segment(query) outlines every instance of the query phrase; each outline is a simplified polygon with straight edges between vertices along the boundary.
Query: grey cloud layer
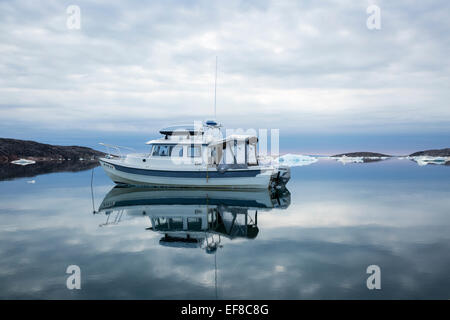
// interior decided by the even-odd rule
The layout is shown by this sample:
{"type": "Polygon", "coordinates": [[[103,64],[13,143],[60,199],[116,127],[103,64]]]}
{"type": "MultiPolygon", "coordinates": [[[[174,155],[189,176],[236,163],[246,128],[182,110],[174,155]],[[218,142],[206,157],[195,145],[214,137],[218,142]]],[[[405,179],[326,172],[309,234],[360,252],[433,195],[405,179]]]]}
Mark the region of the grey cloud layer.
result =
{"type": "Polygon", "coordinates": [[[397,131],[408,132],[420,130],[430,132],[447,130],[450,119],[448,104],[450,67],[446,55],[449,51],[449,24],[446,14],[450,8],[448,1],[411,2],[407,1],[378,1],[382,15],[382,30],[372,32],[366,28],[368,2],[340,1],[252,1],[201,1],[193,3],[185,1],[132,1],[113,3],[99,1],[77,2],[81,9],[81,30],[67,30],[66,25],[66,3],[47,0],[45,4],[22,1],[10,1],[0,3],[0,75],[0,118],[17,126],[50,127],[61,129],[78,129],[138,131],[165,122],[206,118],[212,115],[214,57],[219,56],[218,112],[220,120],[231,126],[255,126],[278,127],[293,131],[397,131]]]}

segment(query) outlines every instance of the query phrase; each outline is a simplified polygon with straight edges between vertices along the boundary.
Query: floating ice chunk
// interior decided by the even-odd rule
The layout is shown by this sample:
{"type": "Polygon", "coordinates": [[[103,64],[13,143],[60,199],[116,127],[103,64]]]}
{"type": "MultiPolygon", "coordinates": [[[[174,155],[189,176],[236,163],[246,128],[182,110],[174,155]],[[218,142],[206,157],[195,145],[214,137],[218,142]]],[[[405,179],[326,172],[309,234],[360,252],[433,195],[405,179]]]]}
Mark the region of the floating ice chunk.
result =
{"type": "Polygon", "coordinates": [[[268,155],[264,156],[259,155],[258,158],[258,162],[263,165],[271,165],[276,159],[275,157],[267,156],[268,155]]]}
{"type": "Polygon", "coordinates": [[[345,165],[345,164],[352,163],[361,163],[377,161],[385,160],[390,158],[391,157],[384,156],[378,157],[380,156],[348,156],[345,155],[336,157],[335,156],[331,157],[330,158],[338,161],[345,165]]]}
{"type": "Polygon", "coordinates": [[[407,157],[410,159],[414,161],[420,166],[424,166],[430,164],[437,164],[442,165],[450,161],[450,157],[442,157],[422,156],[415,156],[413,157],[407,157]]]}
{"type": "Polygon", "coordinates": [[[363,157],[363,160],[367,159],[370,160],[385,160],[391,158],[389,157],[382,157],[384,156],[380,157],[373,156],[371,157],[363,157]]]}
{"type": "Polygon", "coordinates": [[[290,167],[297,166],[303,166],[312,164],[318,161],[319,160],[315,157],[305,155],[287,154],[278,158],[275,162],[279,164],[285,165],[290,167]]]}
{"type": "Polygon", "coordinates": [[[27,183],[31,184],[35,184],[36,181],[34,180],[28,180],[27,183]]]}
{"type": "Polygon", "coordinates": [[[336,157],[337,161],[340,162],[345,165],[345,164],[352,163],[362,163],[364,162],[364,158],[362,157],[348,157],[344,155],[340,157],[336,157]]]}
{"type": "Polygon", "coordinates": [[[274,271],[277,272],[283,272],[287,269],[283,266],[281,265],[277,265],[276,264],[275,269],[274,271]]]}
{"type": "Polygon", "coordinates": [[[36,163],[34,162],[36,161],[25,159],[20,159],[18,160],[12,161],[11,163],[24,166],[28,165],[36,163]]]}

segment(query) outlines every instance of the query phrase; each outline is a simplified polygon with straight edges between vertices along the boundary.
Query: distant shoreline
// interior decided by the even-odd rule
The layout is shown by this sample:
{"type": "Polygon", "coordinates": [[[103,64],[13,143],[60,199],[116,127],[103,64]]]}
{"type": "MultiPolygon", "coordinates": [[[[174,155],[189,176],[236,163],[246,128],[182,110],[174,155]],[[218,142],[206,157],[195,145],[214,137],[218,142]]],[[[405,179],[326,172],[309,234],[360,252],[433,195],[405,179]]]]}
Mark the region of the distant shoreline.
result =
{"type": "MultiPolygon", "coordinates": [[[[37,162],[82,160],[83,161],[95,161],[106,154],[88,147],[76,146],[63,146],[46,144],[28,140],[24,140],[4,138],[0,138],[0,163],[10,163],[17,160],[22,159],[32,160],[37,162]]],[[[352,152],[342,153],[331,156],[332,158],[347,157],[357,157],[370,159],[399,157],[380,153],[364,151],[352,152]]],[[[409,155],[401,156],[400,157],[450,157],[450,148],[432,149],[415,152],[409,155]]]]}
{"type": "Polygon", "coordinates": [[[402,156],[396,156],[379,153],[371,152],[353,152],[337,154],[330,157],[340,157],[344,156],[349,157],[417,157],[421,156],[440,157],[450,157],[450,148],[445,148],[443,149],[432,149],[420,151],[415,152],[411,154],[402,156]]]}
{"type": "Polygon", "coordinates": [[[62,146],[46,144],[28,140],[24,140],[4,138],[0,138],[0,163],[9,163],[21,159],[34,160],[32,161],[41,162],[56,161],[54,162],[79,160],[84,161],[97,161],[98,158],[105,155],[104,153],[87,147],[77,146],[62,146]]]}
{"type": "Polygon", "coordinates": [[[381,157],[392,157],[391,155],[381,154],[383,153],[365,152],[351,152],[349,153],[344,153],[331,156],[332,157],[344,157],[342,156],[351,157],[381,157]]]}
{"type": "Polygon", "coordinates": [[[360,162],[365,163],[382,161],[387,159],[398,158],[406,158],[416,162],[420,165],[435,164],[442,164],[448,166],[450,165],[450,148],[443,149],[433,149],[415,152],[409,155],[401,156],[395,156],[378,153],[368,152],[355,152],[339,154],[329,157],[335,159],[343,163],[360,162]]]}

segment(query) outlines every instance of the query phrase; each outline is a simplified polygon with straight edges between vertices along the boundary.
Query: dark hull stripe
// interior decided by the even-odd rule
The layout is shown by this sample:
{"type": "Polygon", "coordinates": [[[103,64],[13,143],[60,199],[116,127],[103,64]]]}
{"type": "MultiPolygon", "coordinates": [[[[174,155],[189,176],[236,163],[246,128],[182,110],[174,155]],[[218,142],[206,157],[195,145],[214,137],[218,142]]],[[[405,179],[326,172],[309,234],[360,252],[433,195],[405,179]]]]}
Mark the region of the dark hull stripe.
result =
{"type": "Polygon", "coordinates": [[[205,179],[208,175],[208,178],[225,178],[248,177],[254,177],[261,173],[261,170],[248,170],[230,171],[226,171],[222,173],[216,170],[212,171],[178,171],[156,170],[146,169],[132,168],[119,165],[103,161],[104,162],[115,167],[116,170],[132,174],[151,176],[167,177],[182,178],[200,178],[205,179]]]}
{"type": "MultiPolygon", "coordinates": [[[[234,206],[245,207],[266,208],[267,206],[254,200],[226,199],[195,198],[162,198],[160,199],[156,198],[154,199],[143,199],[127,200],[113,201],[113,205],[103,205],[103,202],[100,208],[101,210],[108,209],[124,207],[128,206],[151,205],[219,205],[234,206]]],[[[109,200],[105,200],[106,203],[110,202],[109,200]]]]}

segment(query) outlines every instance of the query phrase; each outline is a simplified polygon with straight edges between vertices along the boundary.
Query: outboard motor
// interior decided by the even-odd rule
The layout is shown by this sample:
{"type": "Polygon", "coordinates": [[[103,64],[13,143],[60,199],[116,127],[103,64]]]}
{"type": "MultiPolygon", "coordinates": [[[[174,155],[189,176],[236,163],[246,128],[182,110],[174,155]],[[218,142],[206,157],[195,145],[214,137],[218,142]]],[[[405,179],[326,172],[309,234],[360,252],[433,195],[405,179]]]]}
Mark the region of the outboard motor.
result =
{"type": "Polygon", "coordinates": [[[290,168],[287,166],[278,166],[277,170],[273,173],[271,179],[271,183],[273,187],[286,185],[289,180],[290,180],[291,176],[290,168]]]}
{"type": "Polygon", "coordinates": [[[282,185],[277,188],[275,188],[271,189],[271,199],[273,207],[274,208],[281,209],[285,209],[289,207],[291,202],[291,195],[289,191],[285,186],[282,185]]]}

